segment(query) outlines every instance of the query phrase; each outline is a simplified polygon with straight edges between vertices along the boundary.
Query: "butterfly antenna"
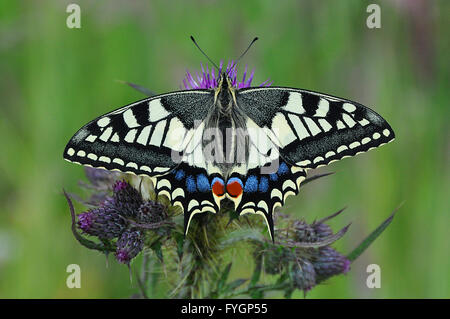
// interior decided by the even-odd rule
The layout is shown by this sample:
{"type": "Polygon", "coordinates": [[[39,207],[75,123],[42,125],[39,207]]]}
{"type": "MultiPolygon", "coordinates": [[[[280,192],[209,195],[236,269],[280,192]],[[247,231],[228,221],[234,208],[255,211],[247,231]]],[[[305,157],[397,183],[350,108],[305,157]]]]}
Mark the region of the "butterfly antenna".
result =
{"type": "Polygon", "coordinates": [[[247,53],[255,41],[256,42],[258,39],[258,37],[255,37],[251,42],[247,48],[239,57],[236,61],[235,65],[237,65],[238,61],[247,53]]]}
{"type": "Polygon", "coordinates": [[[200,51],[208,60],[208,61],[212,63],[219,73],[219,68],[216,63],[213,62],[200,47],[197,43],[193,36],[191,35],[190,37],[193,42],[195,45],[200,51]]]}

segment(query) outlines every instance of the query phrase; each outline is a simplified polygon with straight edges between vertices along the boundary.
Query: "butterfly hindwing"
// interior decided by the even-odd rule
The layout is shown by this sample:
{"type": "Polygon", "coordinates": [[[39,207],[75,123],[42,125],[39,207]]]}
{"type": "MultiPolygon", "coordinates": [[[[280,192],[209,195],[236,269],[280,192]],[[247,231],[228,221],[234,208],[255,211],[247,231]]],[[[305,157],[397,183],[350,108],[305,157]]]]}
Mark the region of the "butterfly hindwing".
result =
{"type": "Polygon", "coordinates": [[[271,166],[272,173],[262,173],[261,168],[250,169],[245,176],[236,173],[231,176],[241,182],[242,188],[242,194],[235,209],[241,215],[249,213],[259,214],[263,216],[268,227],[271,238],[274,239],[273,232],[274,234],[273,215],[276,208],[283,206],[288,196],[298,194],[301,182],[305,179],[306,173],[304,169],[291,165],[283,161],[276,160],[265,167],[271,166]]]}
{"type": "Polygon", "coordinates": [[[264,129],[270,137],[279,148],[280,155],[291,164],[307,169],[329,164],[334,161],[363,152],[394,140],[394,132],[386,121],[372,110],[358,103],[343,99],[310,91],[277,87],[269,87],[267,88],[252,88],[240,90],[237,95],[237,106],[260,127],[264,129]]]}
{"type": "Polygon", "coordinates": [[[206,116],[214,101],[213,94],[208,90],[193,90],[170,93],[145,99],[121,108],[99,117],[81,128],[71,139],[64,150],[64,159],[89,166],[134,173],[138,175],[157,176],[168,172],[179,164],[174,159],[174,155],[182,156],[184,149],[192,137],[195,127],[195,120],[202,121],[206,116]]]}
{"type": "Polygon", "coordinates": [[[183,162],[168,174],[158,177],[156,183],[155,190],[158,195],[166,195],[170,200],[172,205],[177,205],[183,209],[184,215],[184,226],[186,234],[193,216],[198,213],[210,212],[215,213],[220,209],[213,196],[211,184],[214,177],[208,174],[204,168],[193,166],[183,162]]]}

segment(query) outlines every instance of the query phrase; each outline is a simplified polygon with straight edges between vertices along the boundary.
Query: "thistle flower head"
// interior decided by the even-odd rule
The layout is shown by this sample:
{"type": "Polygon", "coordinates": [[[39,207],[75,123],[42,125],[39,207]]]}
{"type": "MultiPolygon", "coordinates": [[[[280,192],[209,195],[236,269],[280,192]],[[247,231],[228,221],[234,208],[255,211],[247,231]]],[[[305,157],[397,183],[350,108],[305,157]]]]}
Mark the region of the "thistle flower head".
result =
{"type": "Polygon", "coordinates": [[[334,214],[329,217],[310,224],[303,220],[287,221],[291,228],[290,231],[278,230],[277,237],[282,239],[278,245],[272,245],[265,243],[261,245],[260,251],[262,251],[265,271],[269,274],[282,274],[287,272],[291,280],[291,285],[296,288],[306,292],[310,290],[319,283],[333,276],[346,273],[349,270],[350,262],[346,257],[335,250],[330,245],[338,239],[345,233],[348,226],[334,235],[332,229],[324,222],[338,214],[334,214]]]}
{"type": "Polygon", "coordinates": [[[347,273],[350,269],[350,261],[344,256],[331,247],[327,246],[325,247],[321,247],[318,251],[314,261],[314,268],[317,275],[317,281],[318,283],[338,274],[343,274],[347,273]]]}
{"type": "MultiPolygon", "coordinates": [[[[226,69],[224,66],[223,61],[220,62],[219,67],[218,74],[214,73],[216,72],[214,68],[209,69],[208,65],[206,65],[206,70],[201,63],[201,72],[195,72],[195,78],[187,69],[183,84],[185,89],[211,89],[217,87],[220,79],[221,74],[224,72],[231,80],[233,87],[238,88],[245,88],[250,87],[253,79],[254,73],[253,69],[247,79],[247,67],[246,65],[242,80],[238,80],[237,73],[237,64],[232,60],[228,62],[226,69]]],[[[267,80],[259,85],[261,87],[265,86],[269,86],[273,83],[267,80]]]]}
{"type": "Polygon", "coordinates": [[[78,215],[78,227],[85,233],[92,236],[96,236],[103,239],[111,239],[119,237],[124,230],[126,226],[126,222],[124,218],[118,214],[113,209],[105,207],[99,207],[94,209],[89,210],[78,215]]]}
{"type": "Polygon", "coordinates": [[[120,213],[126,216],[132,217],[136,217],[138,212],[139,208],[143,202],[142,194],[137,190],[124,180],[120,180],[115,182],[113,186],[113,190],[114,206],[120,213]]]}
{"type": "Polygon", "coordinates": [[[123,233],[120,238],[117,242],[116,258],[120,263],[129,264],[132,259],[134,258],[142,251],[144,243],[142,233],[139,231],[133,230],[135,231],[127,231],[123,233]]]}
{"type": "Polygon", "coordinates": [[[294,234],[295,240],[299,242],[316,242],[321,240],[333,234],[332,230],[327,224],[320,222],[315,222],[311,224],[307,224],[304,220],[298,220],[293,222],[294,234]]]}
{"type": "Polygon", "coordinates": [[[137,215],[137,219],[142,223],[157,223],[162,221],[166,219],[167,217],[167,213],[165,207],[165,206],[160,203],[154,201],[148,200],[150,201],[145,201],[139,208],[137,215]]]}
{"type": "Polygon", "coordinates": [[[316,273],[314,265],[310,261],[303,259],[297,259],[293,265],[293,269],[291,273],[292,278],[294,286],[298,289],[302,290],[306,292],[312,289],[316,284],[316,273]]]}

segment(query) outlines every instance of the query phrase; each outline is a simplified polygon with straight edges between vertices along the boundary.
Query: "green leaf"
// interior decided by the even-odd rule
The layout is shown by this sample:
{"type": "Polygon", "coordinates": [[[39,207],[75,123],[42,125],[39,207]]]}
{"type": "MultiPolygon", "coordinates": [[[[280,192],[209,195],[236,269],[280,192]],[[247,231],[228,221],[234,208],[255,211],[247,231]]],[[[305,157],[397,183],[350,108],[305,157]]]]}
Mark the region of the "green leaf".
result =
{"type": "Polygon", "coordinates": [[[223,288],[224,287],[229,275],[231,269],[232,263],[230,262],[225,268],[222,273],[219,282],[218,280],[217,288],[217,292],[221,292],[223,288]]]}
{"type": "Polygon", "coordinates": [[[387,227],[391,222],[398,208],[380,225],[369,235],[355,248],[352,252],[347,255],[347,258],[351,261],[353,261],[357,259],[372,243],[387,227]]]}
{"type": "Polygon", "coordinates": [[[224,289],[225,292],[230,292],[235,289],[239,287],[243,284],[249,280],[247,279],[246,279],[240,278],[242,279],[237,279],[226,285],[224,289]]]}
{"type": "Polygon", "coordinates": [[[286,272],[284,272],[284,274],[283,272],[279,278],[278,276],[277,282],[276,280],[275,285],[278,285],[276,286],[283,284],[287,279],[288,281],[290,273],[286,272]]]}
{"type": "Polygon", "coordinates": [[[163,260],[162,245],[160,240],[157,240],[156,242],[152,244],[151,248],[155,253],[157,257],[161,262],[162,264],[163,260]]]}
{"type": "Polygon", "coordinates": [[[239,216],[241,215],[234,210],[230,210],[228,213],[229,217],[229,220],[226,226],[229,226],[232,222],[234,220],[239,220],[239,216]]]}
{"type": "Polygon", "coordinates": [[[289,286],[290,287],[287,287],[284,293],[284,297],[287,299],[291,299],[292,295],[292,293],[293,293],[295,289],[293,289],[293,288],[289,286]]]}
{"type": "Polygon", "coordinates": [[[231,232],[227,234],[223,240],[221,240],[221,249],[224,249],[237,243],[240,243],[244,241],[251,241],[264,242],[265,240],[263,235],[259,229],[245,228],[241,229],[239,229],[231,232]]]}
{"type": "Polygon", "coordinates": [[[260,290],[252,290],[250,294],[250,297],[253,299],[262,299],[264,296],[264,291],[260,290]]]}
{"type": "Polygon", "coordinates": [[[174,238],[177,244],[177,253],[180,260],[182,259],[184,250],[184,242],[185,238],[183,234],[176,232],[174,232],[174,238]]]}
{"type": "Polygon", "coordinates": [[[258,256],[255,261],[255,267],[249,284],[249,288],[253,287],[257,284],[260,279],[260,277],[262,269],[262,255],[258,255],[258,256]]]}

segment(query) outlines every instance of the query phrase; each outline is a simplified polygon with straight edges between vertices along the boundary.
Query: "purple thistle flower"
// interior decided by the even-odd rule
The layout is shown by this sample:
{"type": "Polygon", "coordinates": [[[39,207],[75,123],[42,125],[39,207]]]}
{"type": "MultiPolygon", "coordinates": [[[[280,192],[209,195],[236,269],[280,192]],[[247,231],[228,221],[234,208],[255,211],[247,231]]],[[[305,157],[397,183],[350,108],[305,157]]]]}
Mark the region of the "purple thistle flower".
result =
{"type": "Polygon", "coordinates": [[[335,275],[347,273],[350,269],[350,261],[344,256],[329,246],[319,248],[316,258],[313,263],[315,271],[317,275],[317,281],[318,283],[327,279],[335,275]]]}
{"type": "Polygon", "coordinates": [[[118,238],[124,230],[126,226],[126,222],[123,217],[116,213],[114,209],[109,208],[105,207],[101,207],[89,210],[78,215],[78,227],[85,233],[92,236],[96,236],[103,239],[109,239],[118,238]]]}
{"type": "Polygon", "coordinates": [[[113,191],[115,192],[119,192],[127,188],[130,185],[124,180],[117,180],[113,186],[113,191]]]}
{"type": "Polygon", "coordinates": [[[295,287],[306,292],[312,289],[316,284],[316,274],[315,269],[312,263],[307,260],[301,259],[297,259],[297,260],[293,267],[294,267],[292,274],[293,282],[295,287]]]}
{"type": "Polygon", "coordinates": [[[114,197],[113,207],[121,214],[125,216],[133,217],[133,219],[137,215],[139,208],[143,202],[142,196],[137,190],[124,180],[118,180],[113,186],[113,199],[114,197]]]}
{"type": "MultiPolygon", "coordinates": [[[[242,80],[239,81],[237,78],[237,65],[233,60],[228,62],[227,66],[224,71],[223,61],[221,61],[219,67],[218,74],[215,73],[215,69],[213,68],[210,70],[207,64],[205,69],[201,63],[201,73],[195,72],[195,78],[187,69],[185,79],[183,79],[183,84],[185,89],[208,89],[217,88],[219,80],[222,73],[225,72],[231,80],[233,87],[240,89],[250,87],[253,79],[254,73],[254,69],[246,80],[247,74],[247,67],[246,65],[242,80]]],[[[268,80],[269,79],[258,85],[261,87],[265,86],[269,86],[273,83],[268,80]]]]}
{"type": "Polygon", "coordinates": [[[120,263],[129,264],[131,260],[137,256],[143,249],[144,243],[141,232],[139,231],[125,231],[117,242],[116,258],[120,263]]]}
{"type": "Polygon", "coordinates": [[[319,222],[319,223],[314,222],[313,224],[308,224],[303,220],[299,220],[294,222],[293,226],[294,226],[295,239],[299,242],[317,242],[333,234],[333,232],[327,224],[319,222]]]}
{"type": "Polygon", "coordinates": [[[86,211],[88,212],[84,212],[78,215],[78,227],[83,231],[86,233],[88,233],[90,229],[93,224],[93,220],[95,219],[93,215],[94,215],[93,211],[86,211]]]}
{"type": "Polygon", "coordinates": [[[291,230],[289,233],[282,229],[280,234],[286,241],[286,246],[282,243],[279,245],[269,245],[265,243],[260,247],[260,251],[263,257],[265,272],[269,274],[277,274],[288,273],[292,287],[305,291],[305,293],[323,281],[333,276],[345,273],[350,269],[350,260],[330,246],[338,237],[335,236],[343,231],[333,234],[331,227],[323,223],[338,214],[335,214],[331,216],[309,224],[303,220],[298,220],[290,223],[291,230]]]}
{"type": "Polygon", "coordinates": [[[145,202],[139,207],[139,208],[136,219],[141,223],[157,223],[162,221],[167,218],[167,213],[165,207],[165,206],[160,203],[150,200],[145,202]]]}

